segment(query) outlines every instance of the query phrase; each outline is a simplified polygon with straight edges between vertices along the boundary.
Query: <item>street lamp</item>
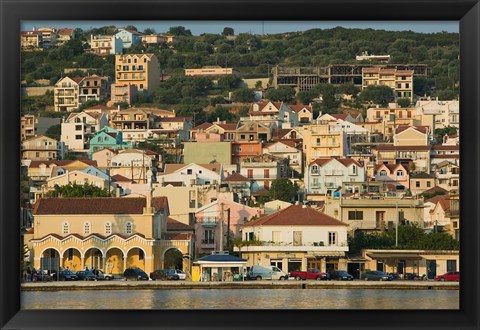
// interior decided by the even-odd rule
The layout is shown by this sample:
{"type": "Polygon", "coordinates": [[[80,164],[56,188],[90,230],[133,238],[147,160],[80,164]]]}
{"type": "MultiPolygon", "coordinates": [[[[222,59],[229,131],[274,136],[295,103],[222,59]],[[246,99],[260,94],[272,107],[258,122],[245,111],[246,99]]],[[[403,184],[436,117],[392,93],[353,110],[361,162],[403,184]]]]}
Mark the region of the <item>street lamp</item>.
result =
{"type": "Polygon", "coordinates": [[[398,244],[398,234],[399,220],[398,205],[398,201],[396,201],[396,218],[397,220],[395,232],[396,232],[396,238],[395,245],[397,248],[398,244]]]}

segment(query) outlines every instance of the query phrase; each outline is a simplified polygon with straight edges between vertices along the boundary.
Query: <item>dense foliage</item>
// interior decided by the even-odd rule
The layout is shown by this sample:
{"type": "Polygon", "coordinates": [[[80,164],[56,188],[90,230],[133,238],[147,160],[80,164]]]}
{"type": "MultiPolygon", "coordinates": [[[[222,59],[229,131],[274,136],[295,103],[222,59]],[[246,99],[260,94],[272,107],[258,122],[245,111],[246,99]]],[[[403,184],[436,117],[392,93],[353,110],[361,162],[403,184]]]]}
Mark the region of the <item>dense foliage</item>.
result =
{"type": "Polygon", "coordinates": [[[457,241],[448,234],[444,232],[437,232],[425,233],[425,230],[416,226],[410,225],[400,225],[398,229],[398,245],[396,246],[396,237],[395,229],[389,231],[385,233],[374,233],[356,232],[354,236],[349,237],[348,241],[349,247],[349,252],[354,253],[358,253],[363,249],[398,249],[443,250],[459,250],[459,242],[457,241]]]}
{"type": "Polygon", "coordinates": [[[50,191],[45,195],[48,197],[111,197],[111,195],[107,189],[101,188],[96,186],[92,184],[85,183],[84,185],[79,185],[75,183],[71,183],[63,186],[55,185],[54,190],[50,191]]]}

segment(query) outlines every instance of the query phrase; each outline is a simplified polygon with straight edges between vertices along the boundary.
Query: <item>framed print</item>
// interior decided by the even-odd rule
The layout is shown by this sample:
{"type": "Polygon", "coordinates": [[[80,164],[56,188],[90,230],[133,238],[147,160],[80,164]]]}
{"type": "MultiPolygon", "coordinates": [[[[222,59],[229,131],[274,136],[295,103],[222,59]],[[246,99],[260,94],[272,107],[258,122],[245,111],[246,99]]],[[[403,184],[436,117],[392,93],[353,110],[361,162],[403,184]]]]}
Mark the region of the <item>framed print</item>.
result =
{"type": "Polygon", "coordinates": [[[0,211],[1,329],[264,329],[477,329],[479,254],[478,202],[480,35],[480,5],[474,0],[382,1],[214,1],[208,0],[162,1],[23,1],[1,0],[0,211]]]}

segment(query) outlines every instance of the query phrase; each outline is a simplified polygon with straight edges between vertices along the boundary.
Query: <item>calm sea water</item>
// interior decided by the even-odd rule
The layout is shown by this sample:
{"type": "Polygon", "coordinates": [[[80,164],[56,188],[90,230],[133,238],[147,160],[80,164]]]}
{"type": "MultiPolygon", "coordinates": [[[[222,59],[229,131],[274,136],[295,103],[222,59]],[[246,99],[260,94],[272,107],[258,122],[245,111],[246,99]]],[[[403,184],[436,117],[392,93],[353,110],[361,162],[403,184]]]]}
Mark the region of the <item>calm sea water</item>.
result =
{"type": "Polygon", "coordinates": [[[99,290],[47,292],[37,291],[26,291],[21,293],[21,301],[22,309],[131,309],[131,302],[135,301],[135,309],[282,309],[459,309],[459,290],[388,290],[366,289],[308,289],[304,290],[282,289],[230,289],[158,290],[99,290]],[[290,305],[295,300],[295,306],[290,305]]]}

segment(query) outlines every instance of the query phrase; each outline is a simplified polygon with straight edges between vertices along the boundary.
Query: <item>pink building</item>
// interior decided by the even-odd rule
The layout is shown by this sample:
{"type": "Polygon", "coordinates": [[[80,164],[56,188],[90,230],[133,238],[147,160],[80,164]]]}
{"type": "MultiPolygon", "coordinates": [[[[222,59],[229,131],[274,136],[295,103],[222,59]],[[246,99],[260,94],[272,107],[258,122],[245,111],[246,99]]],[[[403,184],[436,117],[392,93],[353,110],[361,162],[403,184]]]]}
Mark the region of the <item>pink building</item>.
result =
{"type": "Polygon", "coordinates": [[[400,164],[376,164],[374,170],[374,175],[375,181],[380,181],[392,186],[391,189],[395,185],[396,190],[401,190],[401,185],[405,189],[409,189],[409,173],[407,168],[400,164]]]}
{"type": "Polygon", "coordinates": [[[261,214],[260,208],[252,208],[245,205],[228,200],[219,199],[196,210],[195,215],[195,219],[196,250],[197,255],[202,254],[209,254],[214,250],[222,250],[227,249],[228,227],[231,233],[230,238],[232,240],[241,235],[240,231],[241,227],[253,217],[261,214]],[[221,239],[220,234],[223,230],[223,238],[221,239]],[[223,218],[223,226],[221,223],[223,218]],[[222,215],[223,208],[223,216],[222,215]]]}
{"type": "Polygon", "coordinates": [[[224,140],[223,134],[206,132],[196,132],[195,135],[196,142],[223,142],[224,140]]]}

